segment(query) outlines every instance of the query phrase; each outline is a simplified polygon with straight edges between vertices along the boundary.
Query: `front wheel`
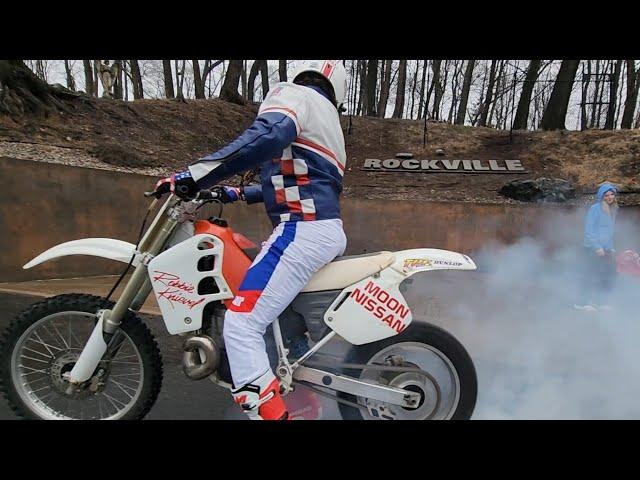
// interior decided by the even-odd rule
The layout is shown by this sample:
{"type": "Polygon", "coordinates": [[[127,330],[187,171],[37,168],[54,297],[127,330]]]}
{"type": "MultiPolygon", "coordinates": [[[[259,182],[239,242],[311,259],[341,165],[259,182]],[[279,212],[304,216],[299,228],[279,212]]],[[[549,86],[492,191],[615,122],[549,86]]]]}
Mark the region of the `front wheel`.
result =
{"type": "Polygon", "coordinates": [[[142,419],[153,405],[158,395],[162,379],[162,361],[158,347],[147,327],[133,312],[127,312],[119,329],[117,346],[109,357],[102,360],[89,380],[71,391],[64,375],[73,368],[97,321],[96,312],[101,309],[111,308],[113,304],[100,297],[80,294],[65,294],[43,300],[33,305],[18,316],[9,327],[0,341],[0,390],[16,414],[29,419],[142,419]]]}
{"type": "Polygon", "coordinates": [[[352,347],[347,356],[347,362],[373,365],[418,368],[426,373],[396,371],[392,372],[369,369],[358,370],[345,369],[343,373],[350,376],[420,393],[421,399],[418,408],[410,409],[344,393],[338,393],[339,397],[365,407],[360,409],[344,404],[339,404],[341,414],[344,419],[356,420],[381,420],[385,419],[406,420],[469,419],[473,413],[477,396],[477,378],[473,362],[464,347],[450,334],[444,330],[431,324],[414,322],[401,334],[373,343],[352,347]]]}

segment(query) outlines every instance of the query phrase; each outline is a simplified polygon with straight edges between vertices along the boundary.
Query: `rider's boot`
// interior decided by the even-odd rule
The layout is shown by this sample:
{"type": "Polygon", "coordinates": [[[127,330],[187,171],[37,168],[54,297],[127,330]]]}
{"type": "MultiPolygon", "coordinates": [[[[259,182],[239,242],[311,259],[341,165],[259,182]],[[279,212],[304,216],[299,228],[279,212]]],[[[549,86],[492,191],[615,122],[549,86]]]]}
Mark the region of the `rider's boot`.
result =
{"type": "Polygon", "coordinates": [[[285,404],[280,394],[280,383],[270,370],[252,382],[232,391],[235,403],[239,404],[243,410],[251,420],[287,420],[289,415],[285,404]]]}

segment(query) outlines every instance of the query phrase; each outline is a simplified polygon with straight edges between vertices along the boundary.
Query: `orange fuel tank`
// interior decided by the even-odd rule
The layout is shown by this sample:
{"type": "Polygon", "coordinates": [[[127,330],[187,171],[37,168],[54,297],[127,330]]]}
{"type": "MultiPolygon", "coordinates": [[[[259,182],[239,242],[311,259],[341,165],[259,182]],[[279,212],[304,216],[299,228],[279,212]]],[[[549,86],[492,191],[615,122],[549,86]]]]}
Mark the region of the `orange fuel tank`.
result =
{"type": "MultiPolygon", "coordinates": [[[[207,220],[200,220],[195,223],[195,234],[208,234],[213,235],[220,239],[224,245],[224,252],[222,268],[222,273],[234,296],[235,296],[244,277],[252,262],[245,252],[242,250],[241,245],[247,248],[256,247],[248,239],[240,234],[236,233],[229,227],[225,227],[212,223],[207,220]],[[235,239],[241,239],[240,246],[235,239]]],[[[227,306],[231,303],[232,299],[224,301],[227,306]]]]}

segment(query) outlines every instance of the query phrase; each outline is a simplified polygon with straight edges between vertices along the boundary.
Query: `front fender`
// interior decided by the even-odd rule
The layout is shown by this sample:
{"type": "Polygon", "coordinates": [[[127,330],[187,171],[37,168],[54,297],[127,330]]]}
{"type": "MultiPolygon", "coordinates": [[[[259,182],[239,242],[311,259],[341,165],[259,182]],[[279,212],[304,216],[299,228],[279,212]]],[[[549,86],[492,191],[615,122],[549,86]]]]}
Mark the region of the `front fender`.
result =
{"type": "Polygon", "coordinates": [[[422,271],[440,270],[445,269],[468,270],[477,270],[476,265],[472,259],[465,255],[460,253],[445,250],[424,248],[393,252],[395,256],[395,262],[389,267],[406,276],[410,276],[422,271]]]}
{"type": "MultiPolygon", "coordinates": [[[[61,257],[72,255],[87,255],[107,258],[125,263],[129,263],[135,250],[135,245],[128,242],[114,239],[104,238],[85,238],[87,239],[74,240],[57,245],[43,252],[23,266],[23,269],[28,269],[45,262],[51,260],[61,257]]],[[[132,265],[136,266],[140,263],[137,255],[132,265]]]]}

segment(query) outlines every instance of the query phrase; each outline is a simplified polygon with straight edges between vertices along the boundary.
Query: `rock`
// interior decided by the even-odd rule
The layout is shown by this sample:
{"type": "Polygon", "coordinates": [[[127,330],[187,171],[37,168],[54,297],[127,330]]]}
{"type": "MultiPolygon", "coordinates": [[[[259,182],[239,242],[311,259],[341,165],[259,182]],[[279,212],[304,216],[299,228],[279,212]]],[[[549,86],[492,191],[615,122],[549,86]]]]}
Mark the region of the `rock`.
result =
{"type": "Polygon", "coordinates": [[[411,159],[413,158],[413,154],[412,153],[408,153],[402,152],[403,153],[398,153],[396,154],[396,158],[401,159],[411,159]]]}
{"type": "Polygon", "coordinates": [[[445,150],[441,148],[440,148],[435,151],[436,155],[440,156],[444,156],[445,154],[445,150]]]}
{"type": "Polygon", "coordinates": [[[575,188],[569,181],[561,179],[543,177],[533,180],[515,180],[506,184],[500,189],[498,193],[503,196],[517,200],[529,202],[563,202],[570,198],[575,198],[575,188]]]}
{"type": "Polygon", "coordinates": [[[68,141],[72,141],[72,138],[69,136],[68,135],[65,139],[68,141]]]}

